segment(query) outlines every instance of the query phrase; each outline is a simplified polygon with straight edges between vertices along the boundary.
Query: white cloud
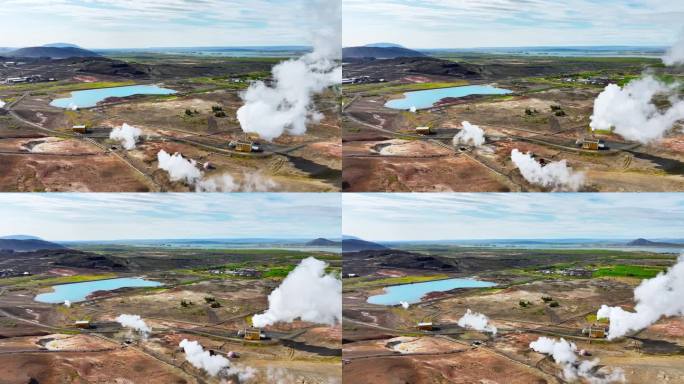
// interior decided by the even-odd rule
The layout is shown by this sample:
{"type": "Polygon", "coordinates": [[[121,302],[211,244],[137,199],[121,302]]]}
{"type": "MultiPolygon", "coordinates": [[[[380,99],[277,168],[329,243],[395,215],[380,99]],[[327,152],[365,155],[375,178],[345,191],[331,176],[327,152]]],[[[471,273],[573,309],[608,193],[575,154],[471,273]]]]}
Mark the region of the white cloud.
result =
{"type": "Polygon", "coordinates": [[[381,0],[370,2],[362,0],[343,0],[344,45],[356,45],[379,41],[392,41],[412,47],[457,47],[556,45],[596,45],[643,44],[666,45],[675,39],[672,31],[679,30],[684,13],[684,3],[664,0],[614,1],[609,4],[587,0],[570,0],[561,2],[550,0],[493,0],[471,1],[449,0],[419,0],[415,1],[381,0]],[[610,12],[605,11],[609,6],[610,12]]]}
{"type": "Polygon", "coordinates": [[[631,238],[641,237],[660,238],[666,237],[679,238],[684,224],[684,198],[675,193],[623,193],[619,194],[577,193],[552,194],[548,193],[516,194],[503,193],[417,194],[404,193],[376,194],[343,194],[343,233],[371,240],[416,240],[522,238],[631,238]],[[601,228],[600,234],[596,232],[596,228],[601,228]]]}
{"type": "Polygon", "coordinates": [[[307,44],[308,36],[302,24],[316,24],[315,20],[306,17],[312,6],[312,0],[275,1],[271,0],[150,0],[95,0],[79,2],[68,0],[41,1],[37,0],[5,0],[0,10],[3,22],[0,26],[0,46],[15,46],[36,45],[58,41],[72,42],[89,48],[183,46],[199,46],[307,44]]]}
{"type": "Polygon", "coordinates": [[[45,194],[7,193],[0,195],[0,217],[12,219],[0,221],[0,234],[7,235],[21,233],[31,234],[51,240],[87,240],[210,237],[335,237],[339,235],[341,217],[339,196],[333,194],[289,193],[201,194],[180,193],[148,194],[123,193],[45,194]]]}

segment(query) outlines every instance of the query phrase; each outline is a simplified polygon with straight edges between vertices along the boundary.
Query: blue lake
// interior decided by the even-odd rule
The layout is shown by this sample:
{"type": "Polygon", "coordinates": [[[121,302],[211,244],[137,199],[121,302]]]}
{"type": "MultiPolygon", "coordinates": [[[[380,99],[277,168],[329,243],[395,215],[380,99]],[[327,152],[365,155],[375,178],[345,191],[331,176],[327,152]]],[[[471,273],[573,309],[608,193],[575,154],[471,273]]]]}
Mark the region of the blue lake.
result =
{"type": "Polygon", "coordinates": [[[470,95],[499,95],[512,93],[512,91],[487,85],[472,85],[468,86],[464,86],[445,88],[417,91],[408,92],[404,93],[404,98],[400,99],[389,100],[384,106],[394,109],[408,110],[412,107],[416,107],[417,109],[430,108],[437,102],[448,97],[462,97],[470,95]]]}
{"type": "Polygon", "coordinates": [[[367,302],[372,304],[385,305],[398,305],[402,300],[411,304],[420,302],[422,297],[430,292],[442,292],[457,288],[478,288],[491,287],[497,285],[494,283],[471,279],[453,278],[419,283],[398,285],[394,286],[386,287],[384,294],[372,296],[368,298],[367,302]]]}
{"type": "Polygon", "coordinates": [[[75,105],[80,108],[87,108],[96,106],[98,102],[100,102],[110,97],[126,97],[134,95],[165,95],[177,93],[175,90],[163,88],[155,85],[136,85],[130,86],[107,88],[78,91],[72,92],[70,98],[62,98],[53,100],[50,105],[61,108],[70,108],[75,105]]]}
{"type": "Polygon", "coordinates": [[[163,285],[155,281],[151,281],[140,278],[117,278],[104,280],[57,285],[53,286],[53,292],[39,294],[35,297],[35,301],[46,303],[62,303],[66,300],[73,302],[83,301],[90,294],[96,291],[107,291],[127,287],[153,287],[163,285]]]}

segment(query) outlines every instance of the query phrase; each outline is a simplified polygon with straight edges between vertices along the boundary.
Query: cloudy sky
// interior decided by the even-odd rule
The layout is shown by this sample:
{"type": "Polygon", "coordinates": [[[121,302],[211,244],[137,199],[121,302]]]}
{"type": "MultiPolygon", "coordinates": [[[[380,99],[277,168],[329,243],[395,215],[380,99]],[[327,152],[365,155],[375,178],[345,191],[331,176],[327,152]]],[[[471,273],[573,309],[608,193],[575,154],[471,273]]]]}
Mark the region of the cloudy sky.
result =
{"type": "Polygon", "coordinates": [[[493,193],[471,194],[414,194],[392,193],[388,194],[343,194],[343,234],[376,241],[411,240],[525,239],[591,238],[595,239],[638,238],[682,238],[684,233],[684,195],[674,193],[650,193],[550,194],[499,194],[493,193]]]}
{"type": "Polygon", "coordinates": [[[673,0],[429,0],[343,0],[343,42],[346,47],[377,42],[392,42],[415,48],[445,48],[592,45],[652,45],[663,46],[672,44],[684,26],[684,1],[673,0]]]}
{"type": "Polygon", "coordinates": [[[23,234],[56,241],[77,240],[156,239],[189,238],[315,238],[320,237],[339,238],[341,225],[340,198],[338,194],[292,193],[279,194],[273,193],[197,194],[192,193],[148,194],[105,193],[63,194],[2,193],[0,199],[0,236],[23,234]]]}
{"type": "Polygon", "coordinates": [[[0,47],[19,47],[40,45],[57,42],[73,43],[88,48],[191,47],[204,46],[293,45],[308,45],[310,41],[310,27],[317,22],[316,7],[339,0],[9,0],[3,0],[0,4],[0,47]]]}

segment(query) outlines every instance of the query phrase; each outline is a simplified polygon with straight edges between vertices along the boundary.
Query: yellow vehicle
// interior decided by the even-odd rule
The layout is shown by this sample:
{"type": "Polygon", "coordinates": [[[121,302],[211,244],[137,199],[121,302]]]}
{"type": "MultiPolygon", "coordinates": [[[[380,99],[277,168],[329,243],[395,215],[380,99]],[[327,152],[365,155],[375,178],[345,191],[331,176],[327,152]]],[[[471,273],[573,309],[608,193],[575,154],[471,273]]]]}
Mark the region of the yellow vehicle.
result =
{"type": "Polygon", "coordinates": [[[251,327],[244,330],[244,339],[247,340],[254,340],[256,341],[261,340],[261,328],[251,327]]]}
{"type": "Polygon", "coordinates": [[[425,135],[429,135],[433,133],[433,131],[431,127],[427,126],[420,126],[422,127],[417,127],[415,128],[415,132],[416,134],[425,135]]]}
{"type": "Polygon", "coordinates": [[[253,152],[260,152],[263,150],[260,143],[254,141],[246,140],[234,140],[229,143],[228,147],[239,152],[244,152],[248,153],[253,152]]]}

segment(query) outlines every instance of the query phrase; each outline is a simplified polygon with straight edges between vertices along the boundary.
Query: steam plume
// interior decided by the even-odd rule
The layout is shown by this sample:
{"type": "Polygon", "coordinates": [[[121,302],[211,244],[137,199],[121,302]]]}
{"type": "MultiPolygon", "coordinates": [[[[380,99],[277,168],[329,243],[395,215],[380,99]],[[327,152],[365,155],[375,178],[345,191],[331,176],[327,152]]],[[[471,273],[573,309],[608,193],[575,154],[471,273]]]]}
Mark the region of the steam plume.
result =
{"type": "Polygon", "coordinates": [[[272,71],[273,83],[270,87],[263,82],[253,83],[241,96],[246,103],[237,111],[237,117],[244,132],[259,134],[261,138],[270,141],[284,134],[301,135],[305,133],[309,122],[318,122],[323,116],[313,109],[312,101],[313,95],[321,92],[330,86],[342,83],[342,69],[339,63],[341,56],[341,2],[337,0],[315,0],[311,8],[318,14],[312,20],[320,20],[320,25],[316,29],[316,34],[313,38],[313,51],[295,60],[290,60],[277,64],[272,71]]]}
{"type": "Polygon", "coordinates": [[[486,315],[477,312],[473,312],[468,308],[466,312],[458,321],[458,325],[462,327],[467,328],[474,329],[483,332],[489,332],[496,336],[497,328],[489,323],[489,320],[486,315]]]}
{"type": "Polygon", "coordinates": [[[205,351],[201,345],[196,341],[188,341],[187,339],[183,339],[178,345],[183,349],[187,360],[196,368],[205,370],[210,376],[216,376],[224,369],[229,367],[230,361],[225,357],[218,355],[211,355],[209,351],[205,351]]]}
{"type": "Polygon", "coordinates": [[[404,301],[400,301],[400,304],[404,309],[408,309],[410,305],[408,302],[404,301]]]}
{"type": "Polygon", "coordinates": [[[535,341],[530,343],[530,347],[537,352],[552,356],[555,362],[563,368],[563,375],[566,380],[573,381],[583,378],[592,384],[604,384],[625,381],[624,374],[621,369],[616,369],[604,375],[600,375],[595,372],[599,359],[580,361],[576,353],[577,349],[576,345],[561,338],[559,342],[552,338],[540,337],[535,341]]]}
{"type": "Polygon", "coordinates": [[[186,159],[179,153],[175,153],[174,155],[170,155],[162,149],[157,155],[158,161],[158,167],[168,172],[171,181],[183,181],[190,185],[194,185],[202,176],[202,174],[196,165],[196,161],[190,159],[186,159]]]}
{"type": "Polygon", "coordinates": [[[668,130],[672,129],[677,120],[684,119],[684,101],[676,96],[678,84],[667,85],[652,76],[648,75],[628,83],[622,88],[614,84],[609,84],[594,102],[594,112],[591,118],[590,127],[594,130],[607,130],[614,129],[614,132],[627,139],[645,143],[653,142],[663,137],[668,130]],[[671,106],[663,111],[659,110],[653,102],[653,97],[659,94],[669,95],[671,106]]]}
{"type": "Polygon", "coordinates": [[[63,304],[64,304],[65,307],[70,308],[71,306],[71,302],[69,300],[65,300],[63,304]]]}
{"type": "Polygon", "coordinates": [[[523,176],[528,182],[557,191],[576,191],[580,189],[584,182],[584,174],[580,172],[575,172],[568,166],[565,159],[557,162],[552,162],[543,167],[533,158],[530,153],[523,153],[514,148],[511,153],[512,160],[523,176]]]}
{"type": "Polygon", "coordinates": [[[454,136],[453,141],[454,146],[461,144],[469,145],[470,144],[477,147],[482,145],[485,141],[484,132],[479,126],[471,124],[467,121],[462,121],[462,130],[460,131],[454,136]]]}
{"type": "Polygon", "coordinates": [[[680,65],[684,64],[684,33],[682,33],[679,38],[679,39],[673,46],[668,49],[666,53],[662,59],[663,63],[668,66],[676,65],[680,65]]]}
{"type": "Polygon", "coordinates": [[[198,168],[195,160],[184,158],[181,154],[177,153],[170,155],[162,149],[158,154],[158,168],[162,169],[168,172],[171,181],[182,181],[194,188],[196,192],[233,192],[237,191],[250,192],[265,192],[270,191],[278,187],[278,183],[258,172],[248,173],[244,172],[242,182],[237,181],[233,176],[227,173],[219,176],[205,177],[205,174],[198,168]]]}
{"type": "Polygon", "coordinates": [[[332,274],[326,274],[325,269],[328,264],[313,257],[302,260],[299,264],[268,297],[269,307],[266,312],[254,316],[252,320],[254,326],[262,327],[279,322],[291,322],[298,318],[304,321],[333,325],[341,321],[342,311],[342,282],[332,274]]]}
{"type": "Polygon", "coordinates": [[[416,106],[411,106],[409,109],[410,112],[412,113],[416,113],[417,111],[417,110],[416,106]]]}
{"type": "Polygon", "coordinates": [[[640,285],[634,290],[635,312],[628,312],[619,307],[609,307],[604,305],[598,310],[597,319],[608,318],[610,323],[608,338],[610,340],[626,335],[629,331],[636,331],[646,328],[664,316],[684,316],[684,276],[684,255],[681,255],[675,265],[670,268],[667,272],[658,274],[656,277],[642,281],[640,285]]]}
{"type": "Polygon", "coordinates": [[[195,368],[201,369],[211,376],[219,376],[225,378],[233,376],[238,378],[239,382],[241,382],[252,379],[256,373],[255,369],[248,367],[230,367],[230,361],[226,358],[220,355],[211,355],[210,351],[205,351],[201,345],[196,341],[191,341],[184,339],[179,343],[179,347],[183,348],[187,361],[191,363],[195,368]]]}
{"type": "Polygon", "coordinates": [[[142,132],[139,128],[124,123],[121,127],[114,128],[110,133],[110,139],[119,140],[122,144],[125,149],[130,150],[136,148],[136,143],[138,139],[142,132]]]}
{"type": "Polygon", "coordinates": [[[145,323],[139,315],[135,315],[121,314],[115,320],[120,323],[123,327],[131,328],[137,331],[143,335],[143,336],[147,336],[151,332],[151,328],[145,323]]]}

